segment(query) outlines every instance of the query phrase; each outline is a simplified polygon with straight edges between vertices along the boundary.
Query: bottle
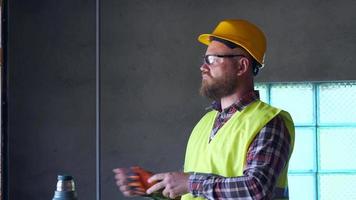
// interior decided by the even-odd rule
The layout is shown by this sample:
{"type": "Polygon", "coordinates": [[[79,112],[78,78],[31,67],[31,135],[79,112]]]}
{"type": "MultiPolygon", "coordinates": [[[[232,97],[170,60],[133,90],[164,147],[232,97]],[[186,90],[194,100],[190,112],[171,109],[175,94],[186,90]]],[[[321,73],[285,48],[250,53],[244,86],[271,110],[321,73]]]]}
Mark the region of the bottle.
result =
{"type": "Polygon", "coordinates": [[[54,196],[52,200],[78,200],[76,191],[75,190],[75,186],[74,181],[72,176],[68,175],[58,175],[57,179],[58,179],[56,187],[56,191],[54,192],[54,196]]]}

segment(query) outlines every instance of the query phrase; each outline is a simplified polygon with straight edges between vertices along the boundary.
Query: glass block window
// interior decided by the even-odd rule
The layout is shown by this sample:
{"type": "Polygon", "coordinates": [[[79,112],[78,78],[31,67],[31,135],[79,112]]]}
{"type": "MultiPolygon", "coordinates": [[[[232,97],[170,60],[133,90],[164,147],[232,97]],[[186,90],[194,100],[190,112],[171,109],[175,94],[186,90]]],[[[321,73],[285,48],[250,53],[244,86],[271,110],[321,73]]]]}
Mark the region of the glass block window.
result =
{"type": "Polygon", "coordinates": [[[343,82],[325,82],[287,83],[257,83],[255,89],[260,91],[260,100],[287,111],[291,114],[295,124],[295,143],[294,150],[289,165],[289,171],[288,175],[290,199],[294,200],[307,199],[314,200],[356,199],[356,192],[353,191],[356,186],[356,81],[347,81],[343,82]]]}

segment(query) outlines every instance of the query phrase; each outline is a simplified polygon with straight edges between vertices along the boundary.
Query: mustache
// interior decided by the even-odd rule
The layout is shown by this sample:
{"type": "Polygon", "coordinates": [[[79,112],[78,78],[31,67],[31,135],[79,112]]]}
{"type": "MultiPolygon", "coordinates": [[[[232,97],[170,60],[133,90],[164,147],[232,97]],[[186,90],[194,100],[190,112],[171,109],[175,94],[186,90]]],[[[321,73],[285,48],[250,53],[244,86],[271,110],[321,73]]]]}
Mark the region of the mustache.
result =
{"type": "Polygon", "coordinates": [[[205,75],[210,76],[210,73],[208,72],[203,72],[202,71],[201,76],[205,75]]]}

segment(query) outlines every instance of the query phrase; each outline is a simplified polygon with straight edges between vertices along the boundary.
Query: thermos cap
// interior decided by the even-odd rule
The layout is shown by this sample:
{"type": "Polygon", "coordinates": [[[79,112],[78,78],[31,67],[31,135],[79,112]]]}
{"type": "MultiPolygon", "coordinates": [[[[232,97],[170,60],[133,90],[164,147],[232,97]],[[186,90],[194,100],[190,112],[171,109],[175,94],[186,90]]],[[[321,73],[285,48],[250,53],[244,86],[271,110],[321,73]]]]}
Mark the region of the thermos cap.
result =
{"type": "Polygon", "coordinates": [[[73,177],[69,175],[58,175],[57,179],[60,180],[64,181],[69,180],[73,180],[73,177]]]}
{"type": "Polygon", "coordinates": [[[54,193],[52,200],[78,200],[77,198],[77,194],[76,194],[74,181],[72,176],[68,175],[58,175],[57,178],[58,179],[55,192],[54,193]]]}

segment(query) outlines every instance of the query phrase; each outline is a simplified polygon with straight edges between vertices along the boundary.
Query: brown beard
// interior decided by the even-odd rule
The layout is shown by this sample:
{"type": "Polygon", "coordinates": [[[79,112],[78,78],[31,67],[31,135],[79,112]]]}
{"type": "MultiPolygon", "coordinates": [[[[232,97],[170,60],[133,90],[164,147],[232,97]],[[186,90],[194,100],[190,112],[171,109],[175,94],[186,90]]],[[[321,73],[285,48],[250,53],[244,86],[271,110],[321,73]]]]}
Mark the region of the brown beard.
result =
{"type": "Polygon", "coordinates": [[[210,76],[210,80],[204,80],[203,78],[202,83],[200,89],[200,94],[213,100],[219,100],[223,97],[228,96],[234,93],[237,87],[237,78],[236,73],[232,72],[233,71],[228,71],[227,73],[220,77],[215,78],[211,77],[210,76]]]}

